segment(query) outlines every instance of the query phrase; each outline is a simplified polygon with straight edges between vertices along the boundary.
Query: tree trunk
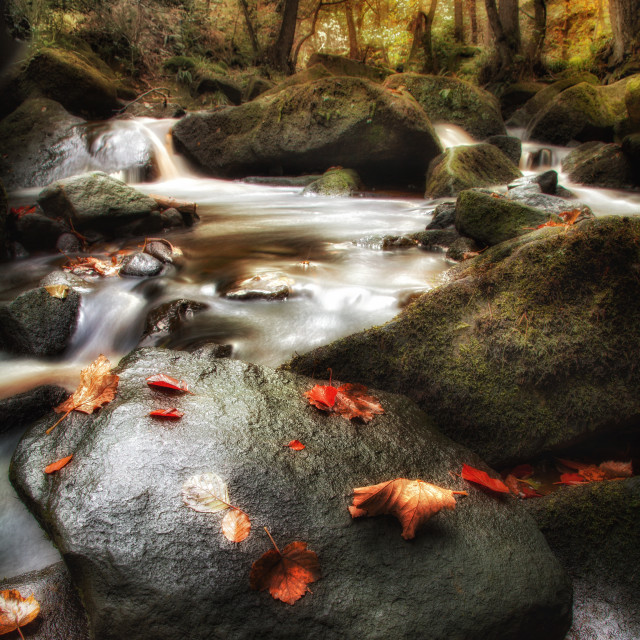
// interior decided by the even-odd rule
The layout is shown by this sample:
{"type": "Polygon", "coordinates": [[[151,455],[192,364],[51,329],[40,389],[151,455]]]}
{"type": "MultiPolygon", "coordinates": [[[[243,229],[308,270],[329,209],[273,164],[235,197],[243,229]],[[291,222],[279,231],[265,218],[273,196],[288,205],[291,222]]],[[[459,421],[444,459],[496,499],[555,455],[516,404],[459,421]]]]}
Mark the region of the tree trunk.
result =
{"type": "Polygon", "coordinates": [[[513,58],[512,51],[507,40],[498,12],[496,4],[496,0],[485,0],[485,4],[488,20],[494,40],[496,49],[500,60],[500,65],[499,76],[503,75],[509,71],[513,63],[513,58]]]}
{"type": "Polygon", "coordinates": [[[471,41],[473,45],[478,45],[478,25],[476,5],[476,0],[466,0],[467,10],[469,17],[470,26],[471,30],[471,41]]]}
{"type": "Polygon", "coordinates": [[[315,35],[316,31],[317,22],[319,17],[319,14],[323,6],[322,0],[318,0],[317,4],[314,11],[313,16],[311,27],[309,32],[300,40],[296,46],[293,57],[292,62],[292,68],[296,69],[299,55],[301,49],[304,42],[314,35],[315,35]]]}
{"type": "Polygon", "coordinates": [[[547,11],[546,0],[534,0],[534,28],[532,36],[529,55],[532,66],[538,66],[541,62],[542,49],[546,35],[547,11]]]}
{"type": "Polygon", "coordinates": [[[518,0],[500,0],[498,13],[501,25],[509,46],[513,55],[519,53],[521,49],[521,38],[519,22],[519,4],[518,0]]]}
{"type": "Polygon", "coordinates": [[[284,0],[284,8],[279,33],[277,39],[270,52],[270,62],[275,68],[288,74],[294,71],[290,57],[295,35],[298,8],[299,0],[284,0]]]}
{"type": "Polygon", "coordinates": [[[356,27],[354,19],[352,3],[348,0],[344,6],[346,21],[347,21],[349,44],[349,58],[356,60],[359,58],[359,50],[356,27]]]}
{"type": "Polygon", "coordinates": [[[613,56],[611,63],[618,64],[626,57],[637,54],[640,35],[640,0],[609,0],[609,6],[612,30],[614,39],[613,56]]]}
{"type": "Polygon", "coordinates": [[[424,55],[424,62],[423,73],[437,73],[437,62],[433,55],[432,38],[432,28],[437,5],[437,0],[431,0],[430,8],[427,14],[423,13],[424,19],[424,29],[422,37],[422,44],[424,55]]]}
{"type": "Polygon", "coordinates": [[[458,43],[463,43],[464,41],[463,9],[463,0],[454,0],[454,41],[458,43]]]}
{"type": "Polygon", "coordinates": [[[564,20],[561,32],[562,39],[561,54],[563,60],[567,60],[569,56],[568,55],[569,40],[570,20],[570,0],[564,0],[564,20]]]}
{"type": "Polygon", "coordinates": [[[247,0],[239,0],[244,15],[245,21],[254,53],[257,59],[260,55],[260,50],[254,27],[250,15],[247,0]]]}
{"type": "Polygon", "coordinates": [[[410,62],[417,59],[419,53],[422,48],[422,44],[424,33],[426,19],[426,15],[423,11],[418,11],[411,23],[408,30],[412,33],[412,46],[407,61],[410,62]]]}

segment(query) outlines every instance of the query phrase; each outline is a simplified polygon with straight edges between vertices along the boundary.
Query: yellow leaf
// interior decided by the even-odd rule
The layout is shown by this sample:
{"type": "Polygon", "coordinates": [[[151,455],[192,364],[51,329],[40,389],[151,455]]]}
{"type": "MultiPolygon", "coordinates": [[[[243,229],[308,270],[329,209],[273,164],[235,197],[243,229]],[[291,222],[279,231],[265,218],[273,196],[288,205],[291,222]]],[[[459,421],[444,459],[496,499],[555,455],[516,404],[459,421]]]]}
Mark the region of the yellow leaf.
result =
{"type": "Polygon", "coordinates": [[[64,299],[68,296],[69,288],[67,285],[58,284],[60,285],[52,285],[44,287],[46,290],[52,297],[60,299],[64,299]]]}

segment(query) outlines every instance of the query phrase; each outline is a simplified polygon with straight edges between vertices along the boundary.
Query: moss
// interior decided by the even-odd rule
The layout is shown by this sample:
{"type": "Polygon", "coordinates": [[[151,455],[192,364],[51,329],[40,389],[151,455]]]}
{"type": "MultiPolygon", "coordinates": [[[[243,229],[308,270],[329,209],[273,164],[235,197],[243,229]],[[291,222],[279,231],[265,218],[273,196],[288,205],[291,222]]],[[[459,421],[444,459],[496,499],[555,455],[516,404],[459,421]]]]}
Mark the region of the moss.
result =
{"type": "Polygon", "coordinates": [[[567,231],[548,227],[491,249],[455,269],[451,283],[425,294],[388,324],[349,337],[293,359],[286,367],[308,375],[317,375],[332,366],[335,378],[407,394],[436,419],[440,428],[452,438],[467,445],[495,465],[525,459],[566,444],[599,429],[609,428],[640,413],[640,374],[634,360],[640,348],[640,284],[636,274],[640,264],[640,220],[602,218],[581,223],[567,231]]]}
{"type": "Polygon", "coordinates": [[[373,66],[341,56],[321,53],[315,53],[309,58],[308,67],[310,68],[318,64],[322,65],[334,75],[339,76],[347,76],[364,78],[376,82],[383,82],[386,77],[393,74],[391,70],[386,68],[373,66]]]}
{"type": "Polygon", "coordinates": [[[163,67],[168,71],[172,73],[176,73],[182,70],[193,70],[196,66],[196,61],[192,58],[185,56],[174,56],[163,62],[163,67]]]}
{"type": "Polygon", "coordinates": [[[626,86],[625,95],[624,97],[626,109],[630,119],[636,124],[640,124],[640,75],[636,75],[628,79],[626,86]]]}
{"type": "Polygon", "coordinates": [[[361,181],[356,171],[349,169],[333,168],[326,171],[322,177],[308,185],[304,190],[303,194],[315,194],[328,197],[349,196],[354,194],[357,190],[361,188],[361,181]]]}

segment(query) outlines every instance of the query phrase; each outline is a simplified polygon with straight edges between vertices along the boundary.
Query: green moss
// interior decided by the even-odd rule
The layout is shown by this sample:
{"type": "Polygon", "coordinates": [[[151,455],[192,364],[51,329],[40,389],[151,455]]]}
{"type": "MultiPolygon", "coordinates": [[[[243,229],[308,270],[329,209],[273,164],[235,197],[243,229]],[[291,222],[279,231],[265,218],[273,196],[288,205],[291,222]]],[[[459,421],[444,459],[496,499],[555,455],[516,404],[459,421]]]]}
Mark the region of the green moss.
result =
{"type": "Polygon", "coordinates": [[[172,73],[176,73],[182,70],[182,71],[195,69],[197,63],[194,59],[186,56],[175,56],[164,61],[163,66],[166,70],[172,73]]]}
{"type": "Polygon", "coordinates": [[[349,169],[334,168],[328,170],[322,177],[308,185],[303,192],[306,194],[316,194],[328,197],[347,196],[351,195],[361,188],[361,181],[356,171],[349,169]]]}
{"type": "Polygon", "coordinates": [[[625,92],[625,105],[630,119],[635,123],[640,123],[640,75],[636,75],[628,79],[625,92]]]}

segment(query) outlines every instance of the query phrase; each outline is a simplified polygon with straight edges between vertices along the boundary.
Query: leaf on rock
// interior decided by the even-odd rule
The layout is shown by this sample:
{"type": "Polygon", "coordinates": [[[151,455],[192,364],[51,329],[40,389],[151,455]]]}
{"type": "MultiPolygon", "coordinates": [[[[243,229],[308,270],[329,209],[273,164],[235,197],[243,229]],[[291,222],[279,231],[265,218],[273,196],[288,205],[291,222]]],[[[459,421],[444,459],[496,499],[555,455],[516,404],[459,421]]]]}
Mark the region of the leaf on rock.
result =
{"type": "Polygon", "coordinates": [[[74,260],[70,260],[69,263],[63,266],[63,270],[69,271],[79,276],[90,275],[97,275],[109,277],[118,275],[121,266],[116,260],[115,264],[104,261],[94,257],[79,257],[74,260]]]}
{"type": "Polygon", "coordinates": [[[27,625],[37,617],[40,611],[40,606],[36,599],[32,595],[27,598],[23,598],[18,590],[5,590],[0,592],[0,635],[6,634],[16,630],[23,637],[19,627],[27,625]]]}
{"type": "Polygon", "coordinates": [[[146,378],[146,381],[149,386],[169,390],[193,394],[188,388],[187,383],[183,380],[178,380],[165,374],[158,374],[146,378]]]}
{"type": "Polygon", "coordinates": [[[250,575],[250,587],[255,590],[268,590],[272,597],[292,605],[308,591],[308,584],[320,579],[320,568],[317,556],[313,551],[308,550],[306,542],[296,541],[288,544],[281,553],[272,538],[275,549],[269,550],[253,563],[250,575]]]}
{"type": "Polygon", "coordinates": [[[514,495],[522,499],[537,497],[543,497],[535,489],[522,480],[517,477],[512,473],[505,478],[505,484],[514,495]]]}
{"type": "Polygon", "coordinates": [[[247,514],[240,510],[232,507],[222,520],[222,531],[225,537],[232,542],[240,542],[246,539],[250,532],[251,526],[251,522],[247,514]]]}
{"type": "Polygon", "coordinates": [[[305,445],[298,440],[292,440],[287,446],[291,449],[295,451],[299,451],[305,449],[305,445]]]}
{"type": "Polygon", "coordinates": [[[631,477],[633,475],[632,462],[604,461],[598,467],[604,472],[607,479],[631,477]]]}
{"type": "Polygon", "coordinates": [[[368,390],[366,386],[359,384],[351,384],[347,383],[339,387],[315,385],[313,389],[303,394],[309,399],[309,403],[321,410],[338,414],[347,420],[359,418],[365,423],[371,421],[375,415],[383,414],[384,410],[376,397],[368,395],[368,390]]]}
{"type": "Polygon", "coordinates": [[[316,385],[310,390],[303,394],[309,399],[309,403],[322,410],[329,411],[334,406],[337,392],[337,388],[330,385],[323,386],[321,385],[316,385]]]}
{"type": "Polygon", "coordinates": [[[425,522],[443,508],[453,510],[456,505],[454,495],[467,495],[467,492],[453,491],[446,489],[418,480],[410,480],[402,478],[398,478],[393,480],[374,485],[354,489],[353,505],[349,506],[349,511],[352,517],[384,515],[389,514],[397,517],[403,528],[402,537],[407,540],[414,538],[416,530],[425,522]]]}
{"type": "Polygon", "coordinates": [[[160,410],[156,410],[149,412],[149,416],[158,418],[169,419],[179,419],[183,417],[184,413],[176,408],[169,408],[171,409],[160,410]]]}
{"type": "Polygon", "coordinates": [[[461,475],[463,479],[480,485],[492,491],[499,493],[509,493],[509,488],[500,480],[492,478],[484,471],[474,468],[464,463],[461,475]]]}
{"type": "Polygon", "coordinates": [[[111,365],[108,359],[102,353],[95,361],[86,368],[82,370],[80,375],[81,381],[73,395],[54,409],[56,413],[64,413],[63,417],[45,432],[48,434],[73,410],[88,414],[108,403],[114,399],[119,379],[117,375],[110,373],[111,365]]]}
{"type": "Polygon", "coordinates": [[[45,469],[45,473],[50,474],[61,469],[69,463],[73,457],[73,454],[72,454],[48,465],[45,469]]]}
{"type": "Polygon", "coordinates": [[[560,481],[554,484],[576,485],[586,484],[587,480],[583,476],[578,473],[565,473],[560,475],[560,481]]]}
{"type": "Polygon", "coordinates": [[[66,285],[59,284],[61,285],[56,285],[44,286],[45,290],[51,295],[49,296],[60,299],[65,299],[68,295],[69,289],[70,288],[66,285]]]}
{"type": "Polygon", "coordinates": [[[199,512],[214,513],[227,509],[231,506],[229,502],[228,487],[221,477],[212,472],[191,476],[183,485],[182,494],[183,502],[192,509],[199,512]]]}
{"type": "Polygon", "coordinates": [[[22,216],[32,214],[36,212],[36,206],[30,206],[25,205],[14,208],[9,209],[11,214],[20,219],[22,216]]]}

